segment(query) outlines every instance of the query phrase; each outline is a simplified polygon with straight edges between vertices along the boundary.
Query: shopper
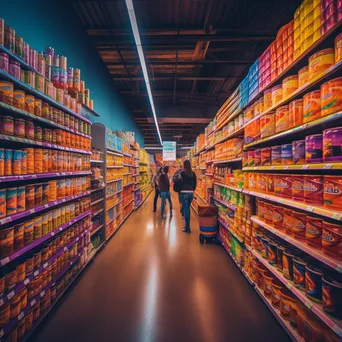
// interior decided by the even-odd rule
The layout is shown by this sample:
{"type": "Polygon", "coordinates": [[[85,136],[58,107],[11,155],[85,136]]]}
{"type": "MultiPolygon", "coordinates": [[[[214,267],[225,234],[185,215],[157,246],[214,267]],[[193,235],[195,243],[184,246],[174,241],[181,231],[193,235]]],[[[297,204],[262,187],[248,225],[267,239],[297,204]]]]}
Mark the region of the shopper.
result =
{"type": "Polygon", "coordinates": [[[159,183],[159,178],[162,173],[163,169],[161,166],[158,171],[153,175],[152,182],[152,186],[154,187],[155,191],[154,201],[153,212],[156,212],[157,204],[158,197],[160,196],[159,183]]]}
{"type": "MultiPolygon", "coordinates": [[[[183,170],[182,168],[180,169],[179,169],[174,173],[173,178],[173,183],[175,184],[179,179],[180,175],[183,170]]],[[[184,216],[182,204],[180,193],[179,191],[178,195],[178,199],[180,204],[180,211],[182,215],[183,218],[184,216]]]]}
{"type": "Polygon", "coordinates": [[[191,164],[189,160],[185,160],[183,165],[184,169],[180,175],[180,195],[186,224],[182,232],[191,233],[190,224],[190,209],[191,203],[193,199],[193,193],[196,188],[197,183],[196,174],[192,171],[191,164]]]}
{"type": "Polygon", "coordinates": [[[170,192],[170,184],[168,172],[169,168],[168,166],[165,166],[163,170],[164,172],[160,175],[159,180],[159,187],[161,198],[161,216],[162,220],[164,218],[164,214],[166,199],[167,199],[170,205],[170,216],[172,216],[172,204],[170,192]]]}

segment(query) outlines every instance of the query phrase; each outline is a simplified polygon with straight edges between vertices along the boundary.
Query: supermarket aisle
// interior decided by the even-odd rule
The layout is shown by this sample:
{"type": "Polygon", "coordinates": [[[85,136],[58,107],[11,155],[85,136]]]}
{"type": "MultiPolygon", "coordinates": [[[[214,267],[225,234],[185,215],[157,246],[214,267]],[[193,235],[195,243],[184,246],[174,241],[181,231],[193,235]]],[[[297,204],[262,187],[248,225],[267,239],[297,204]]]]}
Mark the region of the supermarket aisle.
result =
{"type": "MultiPolygon", "coordinates": [[[[174,217],[162,221],[158,213],[152,214],[152,195],[141,208],[131,216],[83,274],[79,282],[69,293],[63,303],[47,322],[38,336],[33,339],[40,342],[67,341],[111,341],[140,342],[159,341],[163,342],[208,341],[212,342],[261,340],[282,342],[288,340],[287,336],[241,274],[222,248],[215,245],[199,245],[197,229],[198,223],[197,216],[191,211],[193,234],[188,235],[181,232],[184,223],[179,213],[179,206],[175,204],[174,217]]],[[[176,198],[172,200],[177,203],[176,198]]]]}

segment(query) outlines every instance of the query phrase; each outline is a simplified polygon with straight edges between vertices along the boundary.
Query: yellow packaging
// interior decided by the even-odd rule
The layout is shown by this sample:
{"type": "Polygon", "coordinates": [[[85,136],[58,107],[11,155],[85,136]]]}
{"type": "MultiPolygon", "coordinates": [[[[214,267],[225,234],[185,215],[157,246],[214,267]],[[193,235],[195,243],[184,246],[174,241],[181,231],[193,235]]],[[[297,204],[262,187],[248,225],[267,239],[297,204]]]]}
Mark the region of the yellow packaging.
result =
{"type": "Polygon", "coordinates": [[[334,50],[333,48],[329,48],[320,51],[312,55],[309,59],[309,73],[310,77],[314,77],[323,72],[333,65],[335,61],[334,50]]]}
{"type": "Polygon", "coordinates": [[[282,83],[282,95],[284,99],[291,95],[293,93],[298,89],[298,75],[293,75],[284,79],[282,83]]]}

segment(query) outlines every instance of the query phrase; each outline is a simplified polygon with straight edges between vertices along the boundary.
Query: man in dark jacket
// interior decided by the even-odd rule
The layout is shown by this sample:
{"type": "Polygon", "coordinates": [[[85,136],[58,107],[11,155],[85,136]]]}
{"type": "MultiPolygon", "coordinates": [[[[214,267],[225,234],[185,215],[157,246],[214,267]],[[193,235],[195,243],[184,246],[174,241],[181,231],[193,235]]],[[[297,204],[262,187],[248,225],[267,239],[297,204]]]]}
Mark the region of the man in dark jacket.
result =
{"type": "Polygon", "coordinates": [[[160,194],[159,185],[159,179],[161,174],[162,174],[163,169],[161,166],[158,171],[153,175],[152,182],[152,186],[154,187],[155,191],[154,201],[153,212],[156,212],[157,202],[158,198],[160,194]]]}
{"type": "Polygon", "coordinates": [[[167,199],[170,205],[170,214],[172,217],[172,204],[170,192],[170,185],[168,172],[169,168],[168,166],[165,166],[163,171],[165,171],[160,175],[159,180],[159,188],[162,202],[161,203],[161,217],[163,220],[164,216],[164,212],[166,200],[167,199]]]}

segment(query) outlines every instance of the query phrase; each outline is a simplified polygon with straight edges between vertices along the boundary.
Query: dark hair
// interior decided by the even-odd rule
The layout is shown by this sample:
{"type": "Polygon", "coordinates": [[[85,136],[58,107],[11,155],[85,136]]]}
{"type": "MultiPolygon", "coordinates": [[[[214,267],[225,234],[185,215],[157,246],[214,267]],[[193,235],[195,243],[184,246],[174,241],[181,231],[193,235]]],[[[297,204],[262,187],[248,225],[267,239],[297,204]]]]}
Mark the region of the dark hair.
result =
{"type": "Polygon", "coordinates": [[[192,171],[191,164],[189,160],[185,160],[183,164],[185,174],[188,176],[192,176],[192,171]]]}
{"type": "Polygon", "coordinates": [[[162,173],[163,171],[163,167],[160,167],[158,171],[158,173],[162,173]]]}
{"type": "Polygon", "coordinates": [[[164,170],[164,173],[168,173],[169,167],[167,166],[165,166],[163,170],[164,170]]]}

